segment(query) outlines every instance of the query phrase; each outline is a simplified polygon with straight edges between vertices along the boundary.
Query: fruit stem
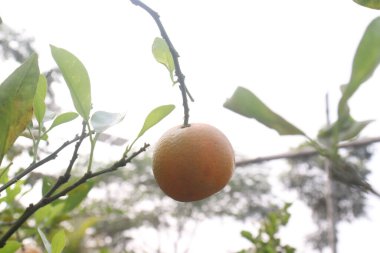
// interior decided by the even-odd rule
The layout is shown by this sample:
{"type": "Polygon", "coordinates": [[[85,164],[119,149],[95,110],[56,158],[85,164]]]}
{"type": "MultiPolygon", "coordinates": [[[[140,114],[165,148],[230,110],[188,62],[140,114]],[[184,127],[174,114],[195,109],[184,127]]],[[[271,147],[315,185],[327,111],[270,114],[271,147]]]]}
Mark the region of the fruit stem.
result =
{"type": "Polygon", "coordinates": [[[133,4],[140,7],[149,13],[156,23],[160,31],[162,37],[168,45],[170,52],[173,58],[175,69],[175,74],[178,78],[177,82],[178,82],[182,97],[184,112],[184,118],[183,127],[189,127],[189,112],[190,110],[188,104],[188,98],[193,102],[194,100],[187,88],[185,84],[185,75],[182,73],[179,62],[179,55],[172,43],[162,23],[161,23],[159,14],[144,3],[139,0],[130,0],[133,4]]]}

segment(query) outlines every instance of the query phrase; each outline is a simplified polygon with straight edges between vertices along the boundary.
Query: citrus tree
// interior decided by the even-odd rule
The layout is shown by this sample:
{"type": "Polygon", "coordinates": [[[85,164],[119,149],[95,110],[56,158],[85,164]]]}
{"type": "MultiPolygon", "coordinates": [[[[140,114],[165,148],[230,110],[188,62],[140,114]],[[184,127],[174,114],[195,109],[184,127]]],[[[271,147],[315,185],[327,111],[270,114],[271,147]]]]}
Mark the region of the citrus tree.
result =
{"type": "MultiPolygon", "coordinates": [[[[174,109],[174,105],[164,105],[153,109],[146,119],[140,131],[125,148],[119,159],[106,168],[94,169],[93,163],[96,144],[100,135],[110,127],[118,123],[124,119],[125,114],[102,111],[92,111],[91,84],[86,68],[76,56],[67,50],[51,45],[51,54],[64,79],[71,96],[75,111],[47,117],[45,100],[47,91],[47,81],[45,76],[39,72],[38,56],[35,52],[25,60],[0,86],[0,166],[6,164],[0,171],[0,192],[3,196],[0,200],[4,205],[1,219],[8,222],[0,235],[0,247],[6,252],[13,252],[18,249],[24,252],[35,252],[35,247],[20,244],[16,238],[24,238],[36,232],[33,224],[46,224],[45,228],[37,229],[45,248],[49,252],[61,252],[65,246],[66,236],[64,230],[54,227],[58,219],[67,219],[66,215],[81,203],[93,186],[93,179],[115,171],[125,166],[148,148],[148,143],[135,150],[134,144],[144,133],[160,121],[174,109]],[[38,201],[30,203],[24,208],[19,201],[28,191],[24,186],[26,177],[38,168],[42,167],[58,157],[60,153],[71,145],[74,145],[71,156],[65,169],[57,179],[45,175],[42,179],[41,196],[38,201]],[[63,143],[51,154],[41,157],[40,150],[42,143],[49,141],[49,134],[61,126],[77,119],[82,120],[81,128],[73,138],[63,143]],[[7,154],[20,135],[29,138],[32,144],[30,165],[18,171],[13,171],[13,160],[7,160],[7,154]],[[80,176],[72,176],[73,169],[79,155],[79,151],[86,140],[89,144],[88,158],[80,176]],[[50,238],[46,237],[44,229],[56,229],[50,238]]],[[[180,201],[193,201],[205,198],[222,189],[228,182],[234,169],[234,155],[230,144],[225,136],[215,128],[210,126],[193,126],[189,121],[189,107],[187,101],[191,96],[185,85],[184,78],[178,62],[178,56],[156,13],[141,1],[132,1],[150,14],[156,22],[163,38],[157,38],[153,45],[153,53],[157,61],[165,65],[169,71],[171,80],[179,85],[183,101],[184,113],[184,121],[176,132],[183,132],[183,138],[172,135],[165,137],[162,146],[165,151],[156,150],[154,164],[156,178],[164,192],[180,201]],[[181,164],[173,164],[176,155],[187,156],[190,151],[194,153],[187,160],[189,167],[181,177],[181,164]],[[183,177],[182,182],[190,179],[190,184],[178,184],[173,188],[167,178],[183,177]],[[197,132],[207,131],[201,137],[204,141],[197,153],[197,132]],[[207,150],[212,152],[213,156],[205,157],[203,153],[207,150]],[[167,144],[176,139],[180,140],[173,146],[167,144]],[[169,153],[182,150],[182,153],[169,153]],[[218,154],[225,149],[227,153],[218,154]],[[176,192],[182,192],[177,198],[176,192]],[[226,159],[223,154],[228,154],[226,159]],[[191,180],[195,175],[195,180],[191,180]]],[[[84,229],[91,225],[95,221],[89,221],[84,229]]]]}
{"type": "MultiPolygon", "coordinates": [[[[62,227],[55,225],[70,218],[70,213],[77,208],[101,177],[116,172],[121,168],[128,165],[148,148],[149,144],[136,148],[134,144],[148,130],[160,121],[174,109],[174,105],[163,105],[156,108],[148,115],[140,131],[124,149],[120,155],[120,159],[103,168],[94,168],[94,156],[99,138],[106,130],[124,119],[125,114],[100,111],[92,112],[91,87],[90,79],[85,67],[75,55],[62,48],[51,46],[51,54],[69,89],[75,112],[64,112],[52,117],[46,113],[46,103],[47,83],[46,76],[40,73],[37,54],[33,53],[0,85],[0,197],[1,219],[4,223],[0,235],[0,249],[5,252],[37,252],[41,250],[32,245],[21,245],[19,239],[34,235],[37,230],[45,249],[49,252],[62,252],[66,245],[67,235],[62,227]],[[41,198],[24,206],[19,200],[32,189],[25,187],[27,177],[38,168],[46,166],[59,157],[68,147],[72,147],[72,152],[65,169],[58,177],[42,176],[41,198]],[[53,152],[45,156],[41,156],[41,146],[50,140],[48,135],[64,124],[68,124],[75,120],[82,123],[72,138],[58,146],[53,152]],[[15,142],[21,136],[28,138],[31,144],[31,163],[20,170],[13,168],[13,162],[8,155],[15,142]],[[86,141],[89,145],[88,158],[79,175],[72,175],[80,152],[86,141]]],[[[153,42],[153,56],[168,69],[172,83],[178,85],[183,102],[184,115],[183,124],[169,131],[161,140],[162,145],[154,153],[153,168],[158,184],[166,194],[180,201],[191,201],[203,199],[221,190],[228,182],[234,170],[234,155],[228,140],[214,127],[204,126],[200,128],[189,121],[189,109],[188,100],[192,100],[178,61],[178,55],[159,19],[159,15],[141,1],[131,0],[132,3],[139,6],[150,14],[157,24],[162,36],[153,42]],[[183,171],[177,171],[179,165],[172,159],[188,155],[189,159],[182,160],[188,167],[183,171]],[[193,129],[197,138],[199,132],[206,131],[201,143],[194,139],[193,129]],[[204,156],[204,150],[211,151],[211,157],[204,156]],[[173,186],[172,182],[179,178],[181,183],[173,186]],[[214,168],[225,164],[220,172],[214,168]],[[203,147],[203,151],[194,151],[199,146],[203,147]],[[198,180],[192,181],[193,176],[198,180]],[[216,178],[221,181],[212,181],[216,178]]],[[[363,83],[372,75],[380,60],[379,39],[379,17],[368,26],[355,56],[350,82],[344,88],[338,108],[338,120],[320,132],[316,141],[274,112],[249,90],[239,87],[231,98],[225,103],[225,107],[246,117],[253,118],[282,135],[300,135],[305,137],[311,147],[328,162],[328,174],[345,184],[356,187],[365,192],[377,193],[357,172],[350,162],[344,159],[339,152],[341,142],[350,140],[358,135],[370,122],[359,122],[354,120],[349,111],[348,101],[359,87],[363,83]]],[[[284,220],[279,224],[286,225],[287,218],[273,214],[269,216],[271,223],[264,223],[265,227],[275,227],[267,233],[274,235],[279,226],[275,220],[284,220]]],[[[255,244],[256,248],[267,243],[259,235],[256,239],[246,231],[242,235],[255,244]]],[[[85,229],[95,224],[97,219],[88,219],[75,232],[82,235],[85,229]]],[[[376,7],[376,1],[356,1],[361,3],[376,7]]],[[[285,246],[286,252],[293,252],[293,248],[285,246]]]]}

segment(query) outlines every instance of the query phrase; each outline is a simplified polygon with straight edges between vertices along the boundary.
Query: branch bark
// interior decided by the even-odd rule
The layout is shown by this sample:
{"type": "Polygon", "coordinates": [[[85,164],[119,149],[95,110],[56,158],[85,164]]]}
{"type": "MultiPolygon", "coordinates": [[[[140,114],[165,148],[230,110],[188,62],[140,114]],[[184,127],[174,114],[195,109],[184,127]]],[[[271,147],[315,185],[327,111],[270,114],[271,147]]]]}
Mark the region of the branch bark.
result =
{"type": "MultiPolygon", "coordinates": [[[[270,161],[284,159],[293,159],[306,158],[312,156],[318,155],[318,153],[315,149],[309,148],[311,149],[306,149],[298,151],[286,152],[274,155],[260,157],[249,159],[247,159],[236,162],[236,167],[241,167],[248,166],[253,164],[257,164],[270,161]]],[[[364,138],[345,143],[339,145],[339,148],[353,148],[367,146],[376,143],[380,142],[380,136],[378,137],[372,137],[364,138]]]]}
{"type": "MultiPolygon", "coordinates": [[[[37,162],[30,165],[24,170],[15,176],[10,180],[6,183],[0,187],[0,193],[30,173],[37,168],[50,161],[55,159],[61,151],[71,144],[81,139],[83,137],[80,135],[76,135],[72,140],[64,142],[59,148],[49,155],[43,159],[37,162]]],[[[84,137],[86,137],[90,134],[86,134],[86,136],[84,137]]]]}
{"type": "Polygon", "coordinates": [[[193,99],[188,90],[185,84],[185,76],[182,72],[179,62],[179,55],[177,51],[174,47],[161,21],[160,22],[160,17],[158,13],[152,9],[140,0],[130,0],[133,4],[140,7],[150,14],[156,23],[159,29],[160,33],[162,37],[166,42],[169,48],[171,54],[173,58],[175,69],[175,75],[177,76],[180,90],[181,92],[183,102],[184,112],[184,121],[183,126],[185,127],[189,126],[189,110],[188,102],[187,98],[189,97],[192,102],[193,99]]]}
{"type": "MultiPolygon", "coordinates": [[[[64,196],[79,186],[88,181],[88,180],[106,173],[109,173],[118,169],[119,168],[124,166],[129,163],[137,156],[141,153],[146,151],[150,144],[143,144],[145,145],[135,152],[131,156],[127,157],[123,157],[118,161],[113,164],[109,167],[103,170],[94,173],[88,172],[85,174],[75,182],[69,186],[54,194],[54,191],[51,190],[35,204],[31,204],[26,208],[24,212],[2,236],[0,239],[0,249],[4,247],[7,241],[22,225],[22,224],[38,210],[43,207],[64,196]]],[[[74,158],[70,161],[70,165],[75,159],[79,146],[78,145],[72,156],[74,158]]],[[[63,181],[58,180],[55,186],[53,186],[54,190],[58,189],[57,185],[60,186],[63,181]]]]}

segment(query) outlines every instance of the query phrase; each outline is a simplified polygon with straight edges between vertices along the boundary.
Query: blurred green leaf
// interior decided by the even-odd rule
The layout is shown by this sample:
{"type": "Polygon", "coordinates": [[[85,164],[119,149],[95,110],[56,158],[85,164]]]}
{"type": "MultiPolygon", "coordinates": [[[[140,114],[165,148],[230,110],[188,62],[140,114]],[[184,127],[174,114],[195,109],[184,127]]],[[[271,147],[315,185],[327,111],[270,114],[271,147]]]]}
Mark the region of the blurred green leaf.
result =
{"type": "Polygon", "coordinates": [[[142,136],[145,132],[158,123],[168,115],[175,109],[175,106],[173,105],[164,105],[156,108],[151,111],[146,118],[143,126],[138,135],[138,138],[142,136]]]}
{"type": "Polygon", "coordinates": [[[169,72],[172,81],[175,82],[174,79],[173,74],[175,69],[173,57],[165,40],[159,37],[156,37],[154,41],[152,47],[152,52],[154,56],[157,61],[165,66],[169,72]]]}
{"type": "Polygon", "coordinates": [[[342,96],[339,102],[338,111],[339,119],[340,123],[347,115],[347,105],[348,101],[360,86],[363,83],[371,77],[376,68],[380,62],[380,17],[377,17],[369,24],[359,44],[355,54],[352,67],[351,76],[349,83],[345,87],[342,96]]]}
{"type": "Polygon", "coordinates": [[[79,59],[71,53],[64,49],[56,47],[51,45],[51,49],[52,55],[62,73],[71,94],[72,100],[77,111],[87,123],[89,117],[92,106],[91,97],[91,88],[89,76],[87,70],[79,59]]]}
{"type": "Polygon", "coordinates": [[[70,243],[67,245],[67,252],[80,252],[80,246],[83,239],[86,233],[87,229],[95,225],[100,219],[101,218],[95,217],[89,217],[79,224],[80,223],[76,223],[77,227],[74,228],[73,232],[68,234],[67,236],[70,243]]]}
{"type": "Polygon", "coordinates": [[[6,192],[5,201],[10,205],[14,203],[16,198],[21,191],[22,190],[22,186],[24,183],[24,181],[22,180],[20,180],[11,186],[7,188],[6,187],[6,192]]]}
{"type": "Polygon", "coordinates": [[[7,241],[6,245],[1,249],[1,253],[14,253],[17,249],[21,247],[21,243],[20,243],[16,241],[10,240],[8,241],[7,241]]]}
{"type": "Polygon", "coordinates": [[[52,253],[51,246],[51,245],[47,238],[46,237],[46,236],[40,228],[37,228],[39,234],[46,250],[48,253],[52,253]]]}
{"type": "Polygon", "coordinates": [[[61,230],[54,234],[52,241],[51,247],[52,251],[52,253],[61,253],[63,250],[66,244],[66,236],[64,231],[62,230],[61,230]]]}
{"type": "Polygon", "coordinates": [[[33,215],[36,222],[38,224],[44,223],[48,218],[51,212],[52,206],[50,205],[46,205],[46,206],[39,209],[33,215]]]}
{"type": "Polygon", "coordinates": [[[10,163],[7,167],[0,169],[0,183],[3,184],[7,182],[8,180],[8,173],[9,169],[11,166],[11,165],[10,163]]]}
{"type": "Polygon", "coordinates": [[[93,185],[93,182],[90,181],[79,186],[70,192],[69,191],[68,196],[65,202],[64,208],[63,210],[64,212],[68,212],[72,210],[80,204],[87,196],[93,185]]]}
{"type": "Polygon", "coordinates": [[[103,132],[107,129],[117,124],[123,120],[125,116],[125,113],[113,113],[102,111],[97,111],[92,115],[91,119],[91,123],[95,131],[95,132],[99,133],[103,132]]]}
{"type": "Polygon", "coordinates": [[[45,206],[37,210],[34,215],[37,224],[42,224],[45,226],[49,226],[54,223],[57,219],[58,217],[62,216],[63,212],[63,209],[65,204],[61,202],[62,203],[57,203],[53,203],[45,206]]]}
{"type": "Polygon", "coordinates": [[[266,126],[275,130],[281,135],[304,135],[304,133],[296,127],[274,112],[261,101],[257,96],[247,89],[242,87],[238,87],[235,91],[231,98],[224,103],[224,107],[234,112],[249,118],[253,118],[266,126]]]}
{"type": "Polygon", "coordinates": [[[334,134],[338,135],[337,141],[347,141],[355,138],[358,137],[362,130],[368,125],[374,121],[372,120],[360,121],[356,121],[350,116],[348,116],[344,121],[340,122],[336,122],[330,126],[324,128],[319,131],[318,135],[318,139],[323,142],[326,143],[331,143],[331,141],[335,140],[335,138],[334,134]],[[339,131],[335,128],[338,127],[338,123],[339,125],[339,131]]]}
{"type": "Polygon", "coordinates": [[[241,236],[246,239],[253,243],[255,242],[251,232],[247,231],[243,230],[245,231],[241,231],[241,236]]]}
{"type": "Polygon", "coordinates": [[[46,110],[45,99],[47,91],[47,81],[44,75],[40,75],[39,78],[37,85],[36,92],[34,98],[34,114],[38,123],[41,126],[43,122],[46,110]]]}
{"type": "Polygon", "coordinates": [[[33,103],[39,75],[38,58],[36,54],[32,54],[29,58],[8,77],[0,86],[0,161],[0,165],[5,154],[17,138],[29,124],[33,116],[33,103]]]}
{"type": "Polygon", "coordinates": [[[54,185],[55,181],[54,179],[48,176],[44,176],[42,180],[42,195],[45,196],[51,188],[54,185]]]}
{"type": "Polygon", "coordinates": [[[59,115],[55,118],[48,131],[47,132],[51,130],[59,125],[70,122],[78,117],[78,114],[74,112],[67,112],[59,115]]]}
{"type": "MultiPolygon", "coordinates": [[[[292,203],[285,203],[282,209],[275,211],[269,213],[266,218],[262,223],[260,227],[256,236],[253,236],[250,232],[246,231],[241,232],[242,237],[250,241],[254,246],[254,252],[261,253],[279,253],[277,252],[286,253],[294,253],[296,249],[287,245],[282,245],[281,241],[277,236],[279,232],[281,226],[285,226],[289,220],[290,214],[288,210],[292,203]]],[[[251,250],[242,250],[243,253],[247,252],[251,252],[251,250]]]]}
{"type": "Polygon", "coordinates": [[[354,2],[358,3],[360,5],[370,8],[380,10],[380,0],[354,0],[354,2]]]}

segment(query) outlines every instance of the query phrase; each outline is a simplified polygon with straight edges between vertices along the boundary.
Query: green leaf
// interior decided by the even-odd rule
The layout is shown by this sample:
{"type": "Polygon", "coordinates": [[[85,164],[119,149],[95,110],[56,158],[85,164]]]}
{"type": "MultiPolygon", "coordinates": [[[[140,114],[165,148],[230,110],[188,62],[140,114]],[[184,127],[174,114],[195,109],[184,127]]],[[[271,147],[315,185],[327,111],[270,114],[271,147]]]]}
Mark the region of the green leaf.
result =
{"type": "Polygon", "coordinates": [[[87,70],[79,59],[71,53],[61,48],[56,47],[51,45],[51,49],[52,55],[62,73],[63,76],[70,91],[73,103],[77,111],[82,117],[85,121],[88,121],[92,105],[91,102],[91,89],[89,76],[87,70]]]}
{"type": "Polygon", "coordinates": [[[358,3],[360,5],[370,8],[379,10],[380,8],[380,0],[354,0],[354,2],[358,3]]]}
{"type": "Polygon", "coordinates": [[[17,242],[18,241],[13,241],[9,240],[1,250],[1,253],[14,253],[17,249],[21,247],[21,243],[17,242]]]}
{"type": "Polygon", "coordinates": [[[369,24],[360,42],[354,57],[352,68],[351,75],[349,83],[345,87],[342,96],[339,102],[338,111],[339,119],[340,121],[347,116],[347,105],[348,101],[360,86],[363,83],[371,77],[376,68],[380,62],[380,17],[377,17],[369,24]]]}
{"type": "Polygon", "coordinates": [[[20,180],[18,181],[10,187],[6,188],[6,192],[5,201],[10,205],[14,203],[16,198],[21,191],[22,190],[22,186],[24,182],[23,180],[20,180]]]}
{"type": "Polygon", "coordinates": [[[304,135],[304,133],[296,127],[274,112],[261,101],[257,96],[247,89],[242,87],[238,87],[235,91],[231,98],[224,103],[224,107],[234,112],[249,118],[253,118],[266,126],[275,130],[281,135],[304,135]]]}
{"type": "Polygon", "coordinates": [[[159,37],[156,37],[154,41],[152,47],[152,52],[154,56],[157,61],[165,66],[169,72],[172,81],[175,82],[174,79],[173,74],[175,69],[173,57],[165,40],[159,37]]]}
{"type": "Polygon", "coordinates": [[[364,121],[356,121],[352,122],[352,123],[348,129],[344,131],[340,131],[340,135],[339,138],[341,141],[345,141],[350,140],[357,137],[366,126],[373,122],[373,120],[368,120],[364,121]]]}
{"type": "Polygon", "coordinates": [[[357,137],[366,126],[373,122],[373,120],[359,121],[354,120],[351,116],[350,116],[345,119],[345,120],[340,122],[336,122],[330,126],[327,127],[320,130],[318,134],[318,139],[322,141],[323,142],[330,142],[334,140],[334,134],[336,133],[338,136],[338,141],[345,141],[353,139],[357,137]],[[339,126],[339,130],[335,128],[339,126]]]}
{"type": "Polygon", "coordinates": [[[52,253],[51,246],[50,242],[47,239],[45,235],[42,230],[39,229],[41,228],[37,228],[39,234],[46,250],[48,253],[52,253]]]}
{"type": "Polygon", "coordinates": [[[38,58],[36,54],[31,54],[33,55],[29,58],[5,80],[0,87],[0,161],[0,165],[5,154],[17,138],[29,124],[33,116],[33,103],[39,75],[38,58]]]}
{"type": "Polygon", "coordinates": [[[8,180],[8,174],[9,168],[10,168],[12,164],[9,164],[7,167],[0,169],[0,183],[3,184],[7,182],[8,180]]]}
{"type": "Polygon", "coordinates": [[[76,188],[70,192],[69,191],[68,196],[65,202],[65,205],[63,210],[64,212],[68,212],[72,210],[80,204],[87,196],[93,185],[93,182],[88,182],[86,183],[81,185],[76,188]]]}
{"type": "Polygon", "coordinates": [[[145,132],[158,123],[164,118],[172,112],[175,108],[175,106],[173,105],[164,105],[156,108],[151,111],[146,118],[143,126],[139,133],[137,138],[141,137],[145,132]]]}
{"type": "Polygon", "coordinates": [[[42,195],[45,196],[51,188],[54,185],[55,181],[54,179],[48,176],[44,176],[42,180],[42,195]]]}
{"type": "Polygon", "coordinates": [[[78,114],[74,112],[67,112],[59,115],[55,118],[48,131],[47,132],[56,127],[62,124],[67,123],[77,118],[78,116],[78,114]]]}
{"type": "MultiPolygon", "coordinates": [[[[101,218],[95,217],[87,217],[83,222],[79,224],[75,224],[76,226],[73,231],[73,232],[68,234],[68,240],[70,243],[68,244],[69,250],[68,248],[68,252],[73,252],[69,249],[74,248],[72,249],[77,249],[82,241],[84,237],[86,234],[87,229],[95,225],[100,219],[101,218]]],[[[79,251],[74,251],[77,252],[79,251]]]]}
{"type": "Polygon", "coordinates": [[[243,230],[245,231],[241,231],[241,236],[246,239],[253,243],[256,241],[254,239],[251,232],[247,231],[243,230]]]}
{"type": "Polygon", "coordinates": [[[61,253],[63,250],[66,244],[66,236],[64,231],[63,230],[59,230],[53,237],[51,246],[52,252],[53,253],[61,253]]]}
{"type": "Polygon", "coordinates": [[[64,204],[63,202],[59,203],[54,202],[54,204],[50,204],[37,210],[34,215],[37,224],[45,224],[43,225],[47,227],[49,226],[58,220],[60,216],[61,217],[63,213],[64,204]]]}
{"type": "Polygon", "coordinates": [[[95,132],[99,133],[103,132],[110,127],[111,127],[117,124],[123,120],[125,116],[125,113],[113,113],[102,111],[97,111],[92,115],[91,119],[91,123],[95,131],[95,132]]]}
{"type": "Polygon", "coordinates": [[[46,110],[45,99],[47,91],[47,81],[44,75],[40,75],[39,78],[34,99],[34,114],[38,123],[41,126],[43,122],[46,110]]]}

